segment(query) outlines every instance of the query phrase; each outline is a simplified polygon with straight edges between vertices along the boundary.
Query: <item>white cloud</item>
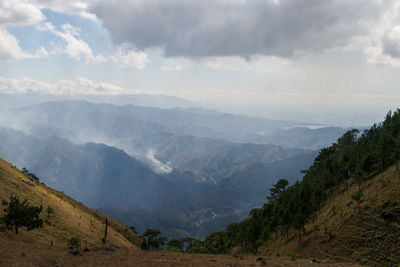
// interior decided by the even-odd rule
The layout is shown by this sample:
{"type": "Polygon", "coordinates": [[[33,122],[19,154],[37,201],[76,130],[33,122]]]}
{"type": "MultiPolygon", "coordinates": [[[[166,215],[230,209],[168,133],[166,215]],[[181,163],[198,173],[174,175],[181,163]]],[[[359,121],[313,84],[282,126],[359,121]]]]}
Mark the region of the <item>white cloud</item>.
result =
{"type": "Polygon", "coordinates": [[[18,40],[13,35],[9,33],[5,27],[1,26],[0,27],[0,59],[14,59],[16,60],[34,58],[40,58],[45,57],[49,55],[48,51],[43,47],[40,47],[35,54],[26,53],[20,48],[18,40]]]}
{"type": "Polygon", "coordinates": [[[400,67],[400,59],[396,58],[393,57],[383,52],[383,48],[379,46],[372,46],[367,48],[366,48],[364,52],[367,58],[367,63],[374,65],[390,65],[396,67],[400,67]]]}
{"type": "Polygon", "coordinates": [[[34,3],[28,1],[8,0],[2,0],[0,3],[0,25],[31,25],[36,23],[44,19],[44,16],[41,11],[39,6],[34,3]]]}
{"type": "Polygon", "coordinates": [[[49,54],[44,47],[40,47],[35,54],[27,53],[22,50],[16,37],[7,30],[6,26],[13,26],[32,25],[44,19],[44,16],[38,6],[30,2],[25,1],[3,0],[0,3],[0,59],[11,59],[18,60],[32,58],[41,58],[49,55],[49,54]]]}
{"type": "Polygon", "coordinates": [[[364,52],[367,58],[367,63],[374,65],[390,65],[396,67],[400,67],[400,1],[395,1],[385,12],[378,23],[368,25],[370,29],[370,36],[364,40],[364,52]]]}
{"type": "Polygon", "coordinates": [[[71,15],[78,15],[85,18],[94,20],[95,18],[96,20],[96,15],[87,11],[88,6],[93,3],[97,1],[98,0],[83,0],[85,1],[77,0],[66,0],[68,1],[62,0],[36,0],[31,1],[34,2],[36,6],[40,7],[41,8],[45,8],[50,9],[54,11],[71,15]]]}
{"type": "Polygon", "coordinates": [[[140,51],[127,50],[120,47],[117,52],[113,55],[110,56],[111,60],[119,67],[134,67],[138,69],[142,69],[146,67],[146,65],[149,61],[146,54],[144,52],[140,51]]]}
{"type": "Polygon", "coordinates": [[[95,82],[83,77],[77,77],[76,80],[61,80],[53,83],[49,83],[27,78],[15,79],[11,79],[0,76],[0,92],[5,93],[24,93],[29,91],[38,92],[57,95],[61,95],[65,94],[70,95],[80,94],[89,95],[108,95],[137,93],[139,90],[123,88],[113,84],[101,82],[95,82]]]}
{"type": "Polygon", "coordinates": [[[32,0],[28,1],[14,0],[2,0],[0,3],[0,59],[11,59],[18,60],[32,58],[40,58],[45,57],[51,54],[64,53],[76,60],[88,63],[98,63],[106,61],[105,57],[101,55],[94,55],[88,44],[84,41],[78,38],[80,29],[67,24],[62,24],[62,31],[58,31],[52,24],[48,23],[42,28],[61,38],[64,42],[63,48],[54,50],[49,53],[44,47],[40,47],[34,55],[23,51],[20,47],[17,38],[10,33],[6,27],[13,26],[34,25],[46,19],[41,10],[45,8],[50,9],[54,11],[81,16],[90,19],[96,19],[96,15],[86,12],[87,5],[92,1],[77,1],[73,0],[69,1],[59,0],[32,0]]]}
{"type": "Polygon", "coordinates": [[[69,57],[78,61],[82,61],[88,63],[93,63],[93,64],[105,62],[107,60],[104,56],[100,54],[95,56],[91,48],[86,42],[79,38],[79,34],[81,29],[73,26],[68,23],[61,25],[62,31],[56,29],[54,25],[49,22],[46,22],[43,27],[39,27],[40,30],[46,31],[51,33],[56,36],[60,37],[64,43],[62,48],[55,52],[59,53],[63,53],[69,56],[69,57]]]}

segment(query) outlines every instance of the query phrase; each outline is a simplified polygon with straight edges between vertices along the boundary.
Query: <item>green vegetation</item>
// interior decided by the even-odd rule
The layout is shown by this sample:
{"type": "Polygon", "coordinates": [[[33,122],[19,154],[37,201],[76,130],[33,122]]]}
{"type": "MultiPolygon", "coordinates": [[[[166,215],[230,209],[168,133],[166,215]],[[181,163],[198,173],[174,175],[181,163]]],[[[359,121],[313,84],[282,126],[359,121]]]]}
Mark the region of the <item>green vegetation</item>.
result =
{"type": "Polygon", "coordinates": [[[79,237],[75,236],[71,237],[68,241],[68,245],[75,248],[79,248],[81,245],[81,241],[79,237]]]}
{"type": "Polygon", "coordinates": [[[32,230],[36,228],[39,228],[43,226],[43,221],[39,217],[39,215],[42,210],[42,206],[39,207],[35,206],[30,206],[26,199],[22,203],[16,196],[11,196],[9,202],[5,201],[1,204],[8,206],[4,210],[5,214],[0,218],[0,222],[5,223],[7,228],[10,229],[14,226],[17,235],[19,227],[26,227],[28,231],[32,230]]]}
{"type": "Polygon", "coordinates": [[[23,173],[32,179],[38,181],[40,180],[38,176],[37,176],[33,173],[29,171],[29,170],[24,167],[23,167],[21,172],[23,173]]]}
{"type": "MultiPolygon", "coordinates": [[[[301,236],[304,231],[304,225],[309,222],[336,186],[342,183],[355,182],[359,185],[364,180],[384,170],[393,164],[397,164],[400,159],[400,109],[393,113],[389,112],[381,124],[375,124],[369,129],[361,133],[355,129],[348,131],[333,144],[329,147],[322,149],[312,165],[304,172],[303,180],[287,188],[285,180],[281,179],[270,190],[271,194],[268,198],[269,201],[260,208],[252,210],[248,219],[241,222],[229,225],[225,231],[211,234],[206,240],[206,248],[209,253],[222,253],[227,252],[234,247],[240,247],[243,251],[257,252],[259,246],[265,243],[275,234],[277,239],[278,233],[283,233],[287,236],[290,229],[298,231],[299,242],[301,242],[301,236]]],[[[359,189],[351,198],[358,202],[362,201],[363,194],[359,189]]],[[[335,238],[332,231],[325,230],[328,240],[335,238]]],[[[330,213],[335,214],[337,209],[333,208],[330,213]]]]}
{"type": "Polygon", "coordinates": [[[141,248],[143,249],[154,250],[159,250],[160,248],[166,240],[166,238],[159,236],[161,233],[159,230],[155,229],[148,229],[141,235],[142,239],[143,239],[141,248]]]}
{"type": "Polygon", "coordinates": [[[135,226],[131,226],[133,225],[129,226],[129,228],[133,233],[137,234],[137,232],[135,226]]]}
{"type": "MultiPolygon", "coordinates": [[[[164,250],[176,252],[197,253],[210,253],[211,249],[217,247],[213,242],[216,240],[219,240],[219,238],[208,237],[206,241],[201,241],[193,238],[189,236],[182,238],[178,239],[174,238],[169,240],[165,237],[161,236],[161,232],[157,229],[148,229],[141,235],[142,241],[141,248],[145,250],[164,250]]],[[[218,254],[219,253],[225,253],[225,250],[221,250],[219,251],[213,251],[212,253],[218,254]]]]}

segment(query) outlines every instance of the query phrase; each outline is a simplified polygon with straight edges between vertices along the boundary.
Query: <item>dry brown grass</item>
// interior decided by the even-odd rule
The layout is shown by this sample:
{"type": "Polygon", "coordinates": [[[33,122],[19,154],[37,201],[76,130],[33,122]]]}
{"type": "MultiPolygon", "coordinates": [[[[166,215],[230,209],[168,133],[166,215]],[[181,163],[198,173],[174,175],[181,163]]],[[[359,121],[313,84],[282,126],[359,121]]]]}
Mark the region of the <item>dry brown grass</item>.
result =
{"type": "Polygon", "coordinates": [[[299,245],[297,233],[291,232],[287,241],[282,233],[277,240],[272,240],[263,250],[265,254],[272,255],[279,253],[283,255],[289,251],[295,252],[301,257],[313,257],[329,259],[339,262],[349,262],[380,266],[387,264],[400,264],[400,176],[395,166],[365,182],[360,185],[363,196],[360,203],[351,198],[358,190],[358,184],[351,182],[340,186],[334,190],[313,222],[306,225],[306,231],[303,235],[301,245],[299,245]]]}
{"type": "MultiPolygon", "coordinates": [[[[103,244],[101,240],[104,233],[104,215],[86,207],[65,195],[42,184],[25,177],[21,172],[0,158],[0,200],[7,200],[11,195],[15,195],[21,199],[27,199],[32,205],[42,205],[44,209],[41,215],[45,222],[43,228],[30,231],[22,229],[17,236],[13,230],[8,230],[0,224],[0,266],[311,266],[316,264],[310,262],[311,258],[295,259],[291,257],[264,257],[263,261],[257,261],[257,257],[252,255],[241,255],[237,256],[227,255],[189,254],[160,251],[162,252],[142,251],[135,245],[140,244],[140,239],[124,225],[113,219],[109,219],[109,229],[107,243],[103,244]],[[68,248],[67,241],[73,236],[78,236],[82,242],[82,247],[78,256],[70,254],[72,250],[68,248]],[[47,217],[46,210],[48,206],[54,208],[54,213],[47,217]],[[86,252],[82,251],[86,246],[90,250],[86,252]]],[[[341,264],[320,260],[319,266],[356,266],[358,265],[341,264]]],[[[4,212],[1,208],[0,215],[4,212]]]]}
{"type": "Polygon", "coordinates": [[[167,252],[164,251],[158,252],[122,249],[117,251],[108,251],[103,248],[95,251],[90,251],[80,256],[75,256],[71,254],[66,249],[35,246],[12,243],[0,244],[0,266],[168,266],[172,267],[181,266],[213,266],[217,267],[224,266],[312,266],[343,266],[349,267],[357,265],[332,263],[324,261],[317,264],[310,262],[310,259],[293,259],[289,257],[264,257],[263,261],[257,261],[257,257],[248,255],[235,257],[227,255],[190,254],[167,252]],[[5,245],[12,246],[5,249],[5,245]]]}
{"type": "MultiPolygon", "coordinates": [[[[105,216],[95,211],[88,208],[60,192],[52,189],[36,181],[32,181],[17,169],[16,169],[0,158],[0,200],[8,200],[11,195],[16,195],[20,200],[27,199],[31,205],[43,205],[43,210],[40,217],[44,220],[43,228],[39,230],[27,231],[23,228],[17,237],[12,231],[7,231],[2,227],[0,233],[0,240],[5,239],[13,239],[25,242],[31,242],[42,245],[49,245],[52,241],[54,247],[58,247],[65,248],[69,239],[73,236],[80,237],[83,246],[96,247],[103,245],[101,239],[104,234],[104,224],[105,216]],[[48,216],[47,209],[49,206],[55,211],[48,216]]],[[[140,244],[140,239],[124,225],[110,218],[107,239],[108,243],[122,248],[133,249],[139,249],[132,243],[140,244]]],[[[3,209],[0,209],[0,215],[3,214],[3,209]]]]}

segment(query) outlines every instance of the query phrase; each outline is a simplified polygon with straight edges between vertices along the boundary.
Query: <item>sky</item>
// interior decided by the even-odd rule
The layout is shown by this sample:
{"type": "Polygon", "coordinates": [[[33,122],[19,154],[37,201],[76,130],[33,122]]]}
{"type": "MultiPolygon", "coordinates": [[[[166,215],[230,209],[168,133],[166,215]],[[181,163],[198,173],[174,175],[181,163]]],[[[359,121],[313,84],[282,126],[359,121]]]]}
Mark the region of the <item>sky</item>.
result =
{"type": "Polygon", "coordinates": [[[173,95],[194,101],[204,107],[253,116],[343,125],[364,125],[381,120],[388,111],[400,106],[400,1],[396,0],[137,0],[63,0],[1,0],[0,5],[0,92],[15,93],[30,91],[58,94],[114,94],[137,93],[173,95]]]}

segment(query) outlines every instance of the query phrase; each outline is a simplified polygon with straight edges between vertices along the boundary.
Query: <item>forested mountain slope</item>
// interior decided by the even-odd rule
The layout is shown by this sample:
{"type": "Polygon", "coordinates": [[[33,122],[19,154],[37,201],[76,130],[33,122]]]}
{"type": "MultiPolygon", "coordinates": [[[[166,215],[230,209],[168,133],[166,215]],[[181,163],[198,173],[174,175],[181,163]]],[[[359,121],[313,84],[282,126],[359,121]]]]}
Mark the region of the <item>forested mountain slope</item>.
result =
{"type": "Polygon", "coordinates": [[[266,247],[261,249],[268,255],[274,255],[278,253],[282,255],[289,251],[293,251],[301,256],[321,259],[326,258],[341,262],[353,262],[368,265],[381,266],[399,263],[400,235],[399,229],[400,219],[400,173],[396,166],[392,166],[387,170],[360,184],[350,182],[342,184],[334,189],[320,210],[304,227],[301,238],[301,242],[299,246],[299,232],[291,230],[287,239],[285,234],[279,234],[277,240],[272,237],[266,247]]]}
{"type": "Polygon", "coordinates": [[[245,218],[251,208],[259,206],[265,198],[268,189],[278,177],[285,177],[293,182],[301,177],[300,170],[308,166],[314,157],[314,152],[303,153],[267,164],[260,162],[248,165],[235,172],[219,183],[202,183],[195,180],[196,174],[189,171],[184,172],[176,171],[162,175],[155,173],[147,166],[119,149],[101,144],[90,143],[81,145],[74,144],[67,140],[56,136],[46,137],[38,137],[8,128],[0,128],[0,155],[21,168],[26,167],[39,176],[42,181],[51,186],[63,191],[93,208],[101,209],[105,213],[117,218],[129,225],[133,225],[141,232],[151,227],[162,230],[166,235],[180,237],[190,235],[200,238],[212,232],[224,229],[228,223],[245,218]]]}
{"type": "MultiPolygon", "coordinates": [[[[0,201],[8,200],[11,195],[18,197],[21,201],[26,199],[30,205],[43,206],[40,218],[44,221],[43,228],[35,229],[28,231],[21,227],[17,236],[13,230],[7,230],[4,224],[0,224],[0,266],[133,266],[254,266],[260,263],[255,256],[247,255],[236,257],[229,255],[187,254],[164,251],[142,251],[137,246],[141,241],[128,227],[109,217],[106,244],[102,242],[105,226],[105,215],[86,207],[62,193],[52,189],[20,172],[17,168],[0,159],[0,201]],[[81,242],[81,249],[71,248],[69,244],[70,237],[78,237],[81,242]]],[[[282,257],[278,258],[274,257],[267,259],[268,263],[277,266],[307,266],[311,259],[298,260],[294,263],[290,258],[282,257]]],[[[324,261],[320,266],[354,266],[347,264],[334,264],[324,261]]],[[[0,208],[0,217],[5,213],[0,208]]]]}
{"type": "Polygon", "coordinates": [[[269,201],[260,208],[251,210],[250,218],[239,223],[229,225],[225,232],[214,233],[207,238],[209,243],[216,244],[209,248],[216,252],[225,252],[236,248],[258,252],[263,246],[266,251],[273,251],[284,235],[283,249],[290,239],[297,238],[298,246],[291,246],[296,251],[341,258],[340,251],[347,250],[343,257],[359,262],[376,264],[389,263],[399,263],[398,253],[400,246],[400,237],[396,228],[400,219],[399,185],[397,167],[388,168],[400,160],[400,109],[393,113],[389,112],[383,122],[361,133],[356,130],[349,130],[330,147],[322,149],[310,167],[304,171],[305,175],[302,180],[287,188],[285,183],[276,184],[271,192],[274,192],[269,201]],[[316,232],[311,240],[303,238],[316,232]],[[319,245],[324,251],[315,251],[319,245]],[[357,225],[361,229],[354,229],[357,225]]]}
{"type": "Polygon", "coordinates": [[[257,164],[270,164],[276,162],[280,162],[298,156],[306,158],[311,154],[316,154],[312,151],[293,148],[284,148],[280,146],[269,144],[235,143],[226,141],[219,139],[204,138],[192,136],[168,134],[164,134],[147,136],[134,142],[135,150],[141,154],[145,154],[151,151],[154,158],[174,169],[185,172],[190,171],[197,180],[217,184],[222,180],[230,177],[238,172],[257,164]]]}
{"type": "Polygon", "coordinates": [[[131,157],[121,150],[101,144],[90,143],[83,145],[77,145],[58,137],[52,137],[40,138],[7,128],[0,128],[0,136],[3,141],[0,145],[0,155],[20,167],[26,167],[36,173],[45,182],[56,189],[64,191],[78,200],[92,207],[98,208],[107,205],[117,205],[121,208],[169,208],[187,204],[190,198],[178,184],[173,184],[163,177],[155,173],[141,162],[131,157]]]}

